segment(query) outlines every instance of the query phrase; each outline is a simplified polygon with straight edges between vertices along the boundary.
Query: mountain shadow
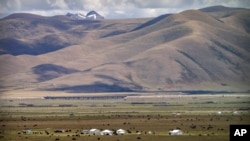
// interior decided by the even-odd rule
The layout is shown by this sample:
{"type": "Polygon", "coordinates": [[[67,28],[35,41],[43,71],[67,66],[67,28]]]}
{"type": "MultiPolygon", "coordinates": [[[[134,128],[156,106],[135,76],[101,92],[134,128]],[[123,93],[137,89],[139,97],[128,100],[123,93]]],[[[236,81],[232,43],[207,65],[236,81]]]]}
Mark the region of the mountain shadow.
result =
{"type": "Polygon", "coordinates": [[[56,88],[49,89],[49,90],[56,91],[64,91],[74,93],[83,93],[81,92],[90,93],[107,92],[132,92],[133,90],[127,87],[122,87],[118,85],[114,84],[111,85],[98,82],[95,82],[97,83],[86,85],[69,86],[68,86],[56,88]]]}
{"type": "Polygon", "coordinates": [[[148,21],[148,22],[142,24],[132,30],[133,31],[139,30],[143,28],[147,27],[156,23],[162,20],[163,19],[164,19],[169,16],[173,14],[165,14],[158,17],[154,18],[153,19],[148,21]]]}
{"type": "Polygon", "coordinates": [[[33,55],[37,55],[46,53],[58,50],[73,44],[66,42],[59,41],[57,37],[53,36],[47,36],[45,37],[39,41],[38,41],[35,43],[26,43],[17,39],[13,39],[9,38],[5,39],[0,39],[0,47],[1,49],[0,54],[10,54],[15,56],[18,55],[26,54],[33,55]]]}
{"type": "Polygon", "coordinates": [[[49,80],[62,76],[66,74],[70,74],[73,73],[78,72],[78,70],[66,68],[58,65],[50,64],[42,64],[37,66],[36,66],[32,68],[33,73],[39,76],[38,81],[45,81],[49,80]]]}

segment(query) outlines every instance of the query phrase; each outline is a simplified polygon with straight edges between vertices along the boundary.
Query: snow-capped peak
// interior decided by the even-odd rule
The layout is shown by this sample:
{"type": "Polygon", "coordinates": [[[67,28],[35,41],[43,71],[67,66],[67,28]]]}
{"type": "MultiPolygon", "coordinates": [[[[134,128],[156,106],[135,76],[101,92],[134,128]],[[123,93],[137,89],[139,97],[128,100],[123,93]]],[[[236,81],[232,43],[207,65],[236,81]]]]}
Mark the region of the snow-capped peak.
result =
{"type": "Polygon", "coordinates": [[[95,20],[100,20],[105,18],[99,14],[98,13],[94,11],[91,11],[89,12],[85,15],[84,15],[80,13],[72,14],[74,13],[68,13],[65,15],[69,17],[73,20],[82,20],[86,19],[95,20]]]}
{"type": "Polygon", "coordinates": [[[73,20],[82,20],[86,19],[86,16],[80,13],[72,14],[74,13],[68,13],[65,15],[69,17],[73,20]]]}
{"type": "Polygon", "coordinates": [[[96,14],[91,14],[93,15],[88,15],[87,17],[88,19],[92,19],[96,20],[97,17],[96,14]]]}
{"type": "Polygon", "coordinates": [[[104,17],[100,15],[100,14],[95,11],[91,11],[87,13],[86,16],[87,17],[91,19],[95,19],[93,20],[100,19],[98,20],[103,19],[104,19],[104,17]]]}

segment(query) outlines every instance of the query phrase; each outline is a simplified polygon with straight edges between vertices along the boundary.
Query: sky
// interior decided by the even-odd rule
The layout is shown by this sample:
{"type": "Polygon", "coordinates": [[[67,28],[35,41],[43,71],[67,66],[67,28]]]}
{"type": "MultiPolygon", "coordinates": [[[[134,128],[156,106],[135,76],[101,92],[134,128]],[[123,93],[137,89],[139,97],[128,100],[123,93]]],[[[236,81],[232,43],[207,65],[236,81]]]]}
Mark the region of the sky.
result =
{"type": "Polygon", "coordinates": [[[108,19],[121,18],[132,18],[155,17],[163,14],[170,13],[177,13],[189,9],[197,9],[217,5],[232,7],[250,8],[250,0],[0,0],[0,18],[1,18],[13,13],[29,13],[41,15],[46,16],[60,15],[64,15],[69,12],[74,13],[80,13],[85,14],[89,11],[94,10],[108,19]]]}

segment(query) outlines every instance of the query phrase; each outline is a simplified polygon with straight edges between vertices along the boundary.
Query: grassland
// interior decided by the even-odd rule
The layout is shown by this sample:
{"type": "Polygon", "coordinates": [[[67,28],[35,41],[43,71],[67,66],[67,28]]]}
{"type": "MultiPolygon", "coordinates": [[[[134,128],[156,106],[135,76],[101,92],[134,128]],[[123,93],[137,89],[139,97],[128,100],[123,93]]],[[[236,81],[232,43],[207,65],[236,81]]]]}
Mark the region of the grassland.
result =
{"type": "Polygon", "coordinates": [[[131,141],[135,140],[148,141],[154,140],[161,141],[171,140],[178,141],[196,141],[200,140],[209,141],[216,140],[225,141],[229,141],[229,125],[234,124],[250,124],[250,118],[249,108],[250,96],[246,94],[194,95],[167,95],[161,94],[159,95],[129,96],[123,99],[80,100],[52,100],[35,98],[33,99],[0,99],[1,106],[0,129],[0,140],[3,141],[52,141],[56,140],[65,141],[71,140],[102,141],[131,141]],[[92,129],[90,128],[107,129],[124,129],[131,132],[125,135],[109,136],[92,136],[80,134],[81,129],[92,129]],[[168,130],[179,128],[183,131],[183,136],[169,136],[168,130]],[[25,129],[30,129],[34,132],[30,134],[25,134],[21,131],[25,129]],[[55,129],[63,129],[68,131],[63,133],[55,133],[55,129]]]}

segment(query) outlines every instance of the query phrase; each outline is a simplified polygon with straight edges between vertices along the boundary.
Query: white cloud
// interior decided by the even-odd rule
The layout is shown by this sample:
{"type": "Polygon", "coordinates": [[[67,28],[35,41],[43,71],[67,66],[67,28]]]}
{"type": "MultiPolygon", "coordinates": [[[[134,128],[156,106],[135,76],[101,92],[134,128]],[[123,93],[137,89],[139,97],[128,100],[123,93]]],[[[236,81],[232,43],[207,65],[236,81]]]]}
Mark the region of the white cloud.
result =
{"type": "Polygon", "coordinates": [[[68,9],[68,4],[63,0],[47,0],[47,2],[51,7],[55,8],[68,9]]]}
{"type": "Polygon", "coordinates": [[[87,12],[88,11],[72,10],[66,10],[58,9],[55,9],[46,11],[42,10],[37,10],[23,11],[20,12],[24,13],[28,13],[40,15],[47,16],[62,15],[66,15],[68,12],[75,13],[73,12],[77,13],[86,14],[87,12]]]}
{"type": "Polygon", "coordinates": [[[0,0],[0,17],[5,16],[12,13],[21,12],[37,13],[41,13],[41,15],[50,16],[54,14],[64,14],[70,11],[80,11],[87,12],[85,11],[95,10],[107,18],[128,18],[139,17],[156,16],[167,13],[174,13],[182,11],[188,9],[196,9],[216,5],[220,5],[232,7],[239,7],[250,8],[250,0],[0,0]]]}

